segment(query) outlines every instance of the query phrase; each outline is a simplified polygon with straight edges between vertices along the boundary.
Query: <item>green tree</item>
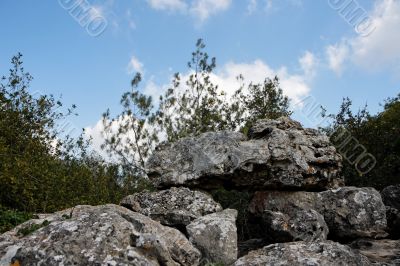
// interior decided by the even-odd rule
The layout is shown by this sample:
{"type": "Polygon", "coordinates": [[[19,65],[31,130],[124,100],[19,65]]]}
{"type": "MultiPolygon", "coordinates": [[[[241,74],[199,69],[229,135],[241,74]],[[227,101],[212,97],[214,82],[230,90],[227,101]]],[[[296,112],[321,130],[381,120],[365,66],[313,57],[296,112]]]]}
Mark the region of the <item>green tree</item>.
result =
{"type": "MultiPolygon", "coordinates": [[[[188,64],[189,74],[185,75],[176,72],[170,86],[160,98],[158,107],[154,109],[151,98],[139,92],[138,86],[141,80],[141,75],[137,73],[132,82],[132,89],[128,92],[123,94],[121,101],[123,112],[112,119],[108,110],[103,117],[105,142],[103,148],[117,157],[122,164],[133,168],[139,173],[143,173],[144,162],[161,138],[173,142],[183,137],[195,136],[208,131],[237,130],[248,127],[257,119],[270,118],[276,118],[280,116],[290,116],[289,99],[284,96],[277,77],[273,79],[267,79],[261,84],[250,83],[247,87],[243,84],[230,99],[224,89],[212,82],[212,74],[216,67],[216,57],[211,58],[205,50],[205,43],[200,39],[196,42],[196,47],[188,64]]],[[[243,77],[239,76],[239,80],[244,81],[243,77]]]]}
{"type": "Polygon", "coordinates": [[[124,171],[119,165],[107,162],[90,150],[90,140],[86,140],[82,135],[76,138],[67,135],[61,122],[74,114],[75,105],[63,112],[62,102],[49,95],[34,94],[30,92],[31,75],[24,71],[21,53],[12,58],[12,67],[8,76],[2,77],[0,85],[0,206],[2,210],[0,217],[0,225],[7,227],[20,221],[24,217],[29,217],[13,210],[28,212],[49,212],[81,204],[87,204],[118,203],[121,197],[144,188],[148,183],[139,182],[131,172],[124,171]],[[10,223],[10,217],[15,213],[19,218],[10,223]]]}
{"type": "Polygon", "coordinates": [[[343,174],[347,185],[362,186],[371,186],[381,190],[386,186],[400,183],[400,96],[387,99],[383,106],[383,111],[373,115],[368,112],[367,105],[355,112],[352,111],[352,101],[348,98],[343,99],[339,112],[335,115],[329,115],[334,120],[329,127],[325,129],[331,137],[332,141],[345,156],[343,174]],[[376,163],[372,170],[366,173],[360,173],[357,169],[358,165],[350,162],[345,158],[354,151],[357,144],[363,145],[368,153],[372,154],[376,160],[376,163]],[[336,139],[343,129],[347,130],[354,139],[343,146],[343,141],[337,142],[336,139]]]}

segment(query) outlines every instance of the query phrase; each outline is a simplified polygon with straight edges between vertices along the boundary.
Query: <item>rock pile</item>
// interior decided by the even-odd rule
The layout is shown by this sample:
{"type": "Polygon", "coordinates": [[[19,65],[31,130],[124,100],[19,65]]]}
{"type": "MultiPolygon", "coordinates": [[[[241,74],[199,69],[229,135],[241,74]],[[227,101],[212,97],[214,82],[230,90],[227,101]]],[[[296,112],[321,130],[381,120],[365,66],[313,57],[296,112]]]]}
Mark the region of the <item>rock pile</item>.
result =
{"type": "Polygon", "coordinates": [[[288,118],[282,118],[275,120],[260,120],[250,130],[248,136],[235,132],[209,132],[194,138],[185,138],[173,143],[166,143],[159,146],[147,163],[149,178],[159,190],[155,192],[146,191],[128,196],[121,201],[121,205],[80,206],[27,222],[0,236],[0,265],[214,265],[319,265],[400,265],[398,232],[400,188],[388,188],[382,192],[384,201],[377,190],[370,188],[345,187],[341,174],[342,158],[330,143],[328,137],[315,130],[303,128],[299,123],[288,118]],[[212,189],[221,187],[242,191],[249,191],[254,194],[247,210],[225,209],[207,193],[212,189]],[[248,212],[247,226],[259,228],[257,235],[239,244],[236,223],[238,212],[248,212]],[[25,236],[18,234],[20,230],[31,226],[37,223],[41,228],[25,236]],[[388,231],[392,240],[383,239],[388,231]],[[386,214],[390,217],[388,230],[386,214]]]}

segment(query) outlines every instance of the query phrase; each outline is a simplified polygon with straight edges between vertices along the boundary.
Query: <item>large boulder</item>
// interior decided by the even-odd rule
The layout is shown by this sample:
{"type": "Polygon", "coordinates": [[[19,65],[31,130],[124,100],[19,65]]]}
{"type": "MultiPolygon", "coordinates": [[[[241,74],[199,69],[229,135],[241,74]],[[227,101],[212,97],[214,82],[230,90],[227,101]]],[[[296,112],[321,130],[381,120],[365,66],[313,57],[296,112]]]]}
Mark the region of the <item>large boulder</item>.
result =
{"type": "Polygon", "coordinates": [[[117,205],[105,205],[101,206],[78,206],[71,210],[62,211],[46,217],[47,219],[31,220],[0,236],[0,265],[143,265],[198,265],[201,257],[200,253],[185,237],[182,233],[175,229],[164,226],[141,214],[136,213],[117,205]]]}
{"type": "Polygon", "coordinates": [[[336,239],[341,239],[365,237],[377,238],[386,236],[385,230],[387,225],[386,216],[386,210],[381,198],[379,192],[372,188],[341,187],[342,188],[320,192],[290,192],[270,191],[256,192],[249,206],[250,213],[261,218],[265,211],[270,211],[286,213],[290,213],[299,210],[307,210],[312,209],[322,214],[329,228],[330,236],[336,239]]]}
{"type": "Polygon", "coordinates": [[[236,261],[238,252],[236,220],[238,214],[236,210],[230,209],[223,210],[224,211],[207,215],[199,218],[195,220],[187,226],[187,231],[189,236],[189,240],[203,253],[204,259],[212,263],[221,263],[224,265],[230,265],[236,261]]]}
{"type": "Polygon", "coordinates": [[[242,257],[235,262],[234,266],[245,266],[249,265],[256,266],[263,266],[267,265],[282,266],[288,265],[295,266],[320,266],[341,265],[364,266],[371,265],[367,258],[354,251],[349,247],[332,241],[312,242],[302,242],[294,242],[274,244],[265,247],[261,249],[249,252],[246,256],[242,257]]]}
{"type": "Polygon", "coordinates": [[[350,244],[350,247],[356,250],[360,253],[368,258],[375,265],[387,265],[387,266],[391,265],[396,266],[400,265],[400,240],[389,240],[385,239],[379,240],[364,239],[360,239],[350,244]]]}
{"type": "Polygon", "coordinates": [[[287,118],[282,118],[275,120],[260,120],[250,129],[249,138],[238,132],[211,132],[202,134],[197,137],[184,138],[174,143],[165,143],[159,146],[149,159],[146,165],[149,177],[158,188],[177,186],[198,187],[209,189],[217,187],[221,185],[243,189],[282,188],[302,190],[322,190],[343,185],[343,180],[340,175],[341,166],[341,157],[330,143],[327,136],[312,129],[304,129],[299,123],[287,118]]]}
{"type": "Polygon", "coordinates": [[[396,209],[400,211],[400,183],[399,185],[395,185],[389,186],[383,189],[381,193],[382,197],[382,199],[385,205],[396,209]]]}
{"type": "Polygon", "coordinates": [[[210,195],[197,191],[192,191],[187,188],[180,187],[178,188],[174,187],[170,189],[156,192],[147,192],[147,191],[128,196],[123,199],[120,204],[134,211],[150,217],[151,218],[165,225],[178,227],[185,226],[195,219],[208,214],[223,210],[220,204],[215,202],[210,195]]]}
{"type": "Polygon", "coordinates": [[[264,238],[273,243],[281,242],[304,241],[309,241],[326,240],[329,230],[322,215],[316,211],[311,209],[293,209],[285,213],[266,210],[261,217],[265,232],[264,238]]]}

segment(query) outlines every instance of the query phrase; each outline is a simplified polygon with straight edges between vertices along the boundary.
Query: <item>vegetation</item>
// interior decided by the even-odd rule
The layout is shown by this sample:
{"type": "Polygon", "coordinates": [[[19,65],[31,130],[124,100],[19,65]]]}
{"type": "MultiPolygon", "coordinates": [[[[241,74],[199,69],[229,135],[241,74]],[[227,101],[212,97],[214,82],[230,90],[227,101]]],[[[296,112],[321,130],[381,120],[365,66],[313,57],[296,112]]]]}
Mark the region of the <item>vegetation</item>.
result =
{"type": "Polygon", "coordinates": [[[59,123],[74,114],[75,106],[67,108],[65,112],[60,111],[63,107],[61,101],[50,95],[35,95],[29,91],[29,86],[33,76],[23,70],[22,54],[12,57],[12,67],[8,76],[1,79],[0,88],[0,197],[2,207],[0,223],[3,231],[31,216],[23,213],[49,212],[81,204],[89,204],[116,203],[125,195],[147,186],[148,185],[115,164],[106,163],[102,158],[90,151],[89,142],[84,140],[83,136],[74,139],[64,133],[59,123]],[[19,211],[8,211],[3,209],[19,211]]]}
{"type": "MultiPolygon", "coordinates": [[[[175,141],[183,137],[194,136],[208,131],[225,130],[247,131],[255,120],[291,115],[288,98],[284,96],[277,77],[267,78],[261,83],[245,83],[244,77],[238,76],[241,86],[230,96],[212,80],[217,60],[207,54],[203,40],[199,40],[188,64],[189,74],[176,73],[169,88],[157,101],[141,92],[140,85],[142,78],[140,73],[135,74],[130,88],[121,98],[122,112],[113,118],[108,110],[103,114],[105,144],[101,147],[117,160],[114,164],[106,161],[90,149],[90,140],[85,140],[83,135],[73,138],[64,132],[59,123],[76,114],[76,107],[64,108],[62,102],[51,95],[38,95],[30,92],[31,75],[25,71],[20,53],[11,59],[12,67],[7,77],[2,77],[0,85],[0,203],[0,233],[33,217],[33,213],[54,211],[82,204],[118,203],[123,196],[145,189],[153,189],[145,177],[144,163],[154,149],[162,140],[175,141]]],[[[348,185],[371,186],[379,189],[391,184],[400,183],[400,96],[387,100],[381,113],[371,116],[366,107],[353,114],[352,103],[348,98],[344,100],[338,113],[329,115],[333,122],[325,130],[337,146],[337,133],[344,128],[358,141],[337,148],[348,154],[361,144],[376,158],[377,164],[371,171],[360,173],[356,164],[345,160],[344,173],[348,185]]],[[[225,207],[239,210],[238,223],[239,238],[244,239],[251,234],[247,225],[247,206],[252,194],[219,189],[213,192],[213,197],[225,207]]],[[[26,228],[22,235],[38,228],[26,228]]]]}
{"type": "Polygon", "coordinates": [[[18,230],[17,235],[22,236],[26,236],[36,231],[37,230],[50,224],[51,223],[47,220],[44,220],[41,224],[37,224],[33,223],[24,227],[23,227],[18,230]]]}
{"type": "MultiPolygon", "coordinates": [[[[332,124],[325,130],[330,134],[332,142],[347,156],[343,156],[351,160],[344,160],[344,165],[343,174],[345,177],[347,185],[374,187],[379,190],[389,185],[400,184],[400,95],[396,97],[387,99],[383,105],[383,111],[377,114],[373,115],[368,112],[367,106],[365,106],[355,113],[351,110],[352,102],[348,97],[343,100],[338,113],[329,115],[333,120],[332,124]],[[367,152],[374,156],[376,163],[372,169],[366,173],[360,170],[360,166],[353,162],[362,150],[361,144],[367,152]],[[349,142],[337,141],[337,137],[344,128],[352,138],[349,142]]],[[[359,164],[363,164],[360,160],[359,164]]]]}
{"type": "Polygon", "coordinates": [[[284,96],[277,77],[273,79],[266,78],[264,82],[260,84],[249,83],[246,87],[243,76],[238,77],[242,84],[235,92],[232,97],[227,97],[227,92],[212,81],[212,74],[216,67],[216,58],[210,58],[205,51],[205,44],[200,38],[196,44],[196,49],[192,54],[192,59],[188,62],[189,74],[185,75],[176,72],[170,86],[158,101],[158,108],[154,108],[153,99],[138,91],[141,80],[141,74],[137,73],[131,83],[131,89],[122,95],[121,102],[123,110],[117,117],[111,118],[109,109],[104,113],[103,118],[105,142],[103,148],[118,158],[121,165],[129,166],[139,176],[144,173],[143,167],[145,161],[162,138],[172,142],[184,137],[195,136],[208,131],[231,130],[241,130],[245,133],[256,119],[275,118],[282,116],[291,116],[288,97],[284,96]]]}

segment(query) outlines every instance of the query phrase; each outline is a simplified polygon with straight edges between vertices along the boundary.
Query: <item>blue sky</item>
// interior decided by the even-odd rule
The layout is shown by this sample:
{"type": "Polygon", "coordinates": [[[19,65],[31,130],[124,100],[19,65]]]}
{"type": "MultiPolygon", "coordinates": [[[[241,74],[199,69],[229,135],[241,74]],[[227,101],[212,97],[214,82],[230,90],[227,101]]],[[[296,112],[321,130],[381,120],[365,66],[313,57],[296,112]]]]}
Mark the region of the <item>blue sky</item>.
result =
{"type": "MultiPolygon", "coordinates": [[[[157,0],[83,1],[88,22],[97,20],[98,31],[91,29],[85,21],[80,22],[69,8],[75,0],[45,0],[39,1],[17,0],[1,0],[0,5],[0,74],[7,74],[10,58],[19,51],[24,55],[25,68],[35,77],[31,90],[62,96],[65,104],[77,104],[79,115],[71,121],[78,128],[87,127],[95,136],[100,115],[109,107],[115,115],[119,110],[119,100],[122,93],[127,90],[134,71],[144,72],[143,91],[155,96],[162,92],[174,72],[187,73],[186,65],[198,37],[206,41],[208,54],[217,57],[218,66],[214,79],[229,90],[235,89],[234,76],[242,72],[247,80],[259,81],[266,77],[277,74],[281,78],[283,90],[295,101],[309,95],[332,112],[336,112],[343,96],[349,96],[357,107],[367,103],[373,113],[381,109],[379,105],[385,98],[399,94],[400,67],[400,0],[318,0],[157,0]],[[347,13],[346,6],[361,13],[359,20],[366,19],[363,25],[351,21],[353,13],[347,13]]],[[[294,116],[307,125],[307,118],[298,115],[294,116]]]]}

